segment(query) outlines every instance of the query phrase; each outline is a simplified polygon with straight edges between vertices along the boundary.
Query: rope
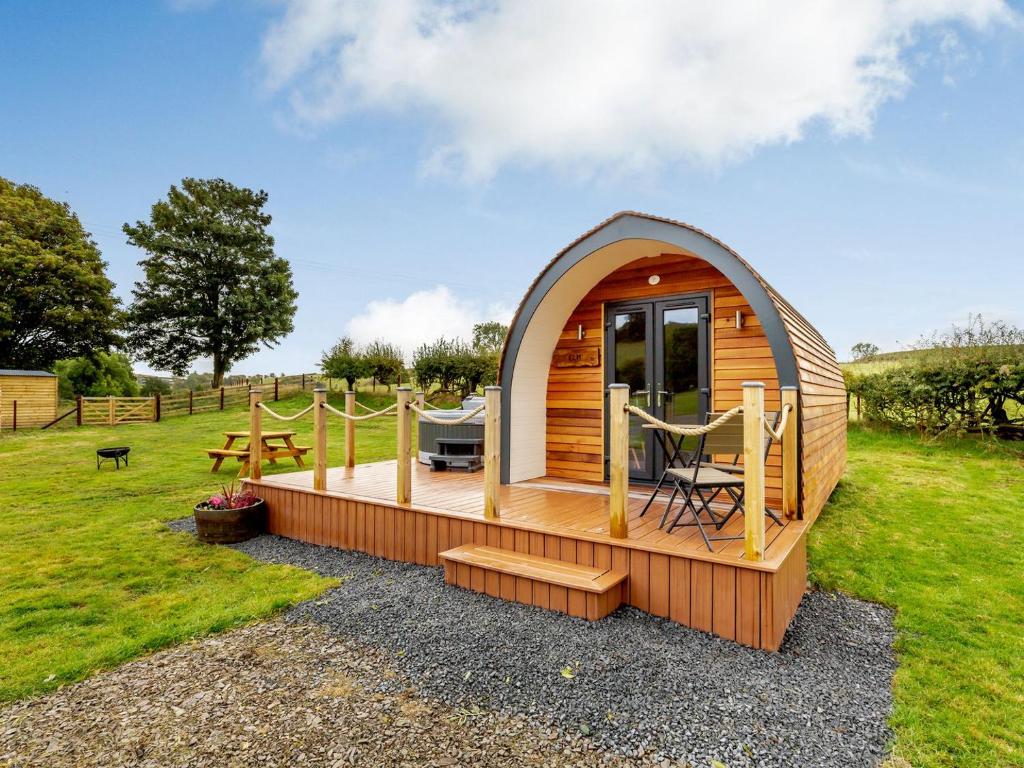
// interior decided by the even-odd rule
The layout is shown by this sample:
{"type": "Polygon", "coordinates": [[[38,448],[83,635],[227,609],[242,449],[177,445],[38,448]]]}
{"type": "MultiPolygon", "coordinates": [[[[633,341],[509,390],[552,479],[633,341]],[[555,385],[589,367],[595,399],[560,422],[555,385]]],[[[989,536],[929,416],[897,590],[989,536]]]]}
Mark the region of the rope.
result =
{"type": "Polygon", "coordinates": [[[789,414],[792,410],[792,405],[787,403],[782,408],[780,421],[777,431],[772,428],[765,419],[765,429],[772,438],[780,443],[787,427],[789,414]]]}
{"type": "Polygon", "coordinates": [[[311,404],[299,412],[290,416],[283,416],[275,412],[262,402],[258,402],[258,406],[265,411],[271,416],[282,421],[292,421],[301,417],[313,409],[313,405],[311,404]]]}
{"type": "MultiPolygon", "coordinates": [[[[371,413],[377,413],[371,408],[355,400],[355,405],[371,413]]],[[[384,414],[384,411],[379,412],[384,414]]]]}
{"type": "Polygon", "coordinates": [[[643,420],[667,432],[682,436],[701,436],[716,429],[737,415],[742,413],[742,406],[737,406],[726,412],[710,423],[700,426],[689,427],[677,424],[671,424],[660,420],[637,407],[626,403],[625,410],[639,417],[643,420]]]}
{"type": "Polygon", "coordinates": [[[330,413],[350,421],[363,421],[391,413],[397,409],[397,403],[379,411],[373,412],[358,416],[350,415],[331,406],[325,402],[322,407],[330,413]]]}
{"type": "Polygon", "coordinates": [[[431,409],[436,410],[447,410],[433,404],[428,401],[424,401],[424,406],[431,409]]]}
{"type": "Polygon", "coordinates": [[[408,408],[416,413],[427,422],[434,424],[445,426],[455,426],[466,422],[486,410],[486,403],[458,418],[451,419],[443,418],[438,418],[417,407],[414,403],[409,403],[408,408]]]}

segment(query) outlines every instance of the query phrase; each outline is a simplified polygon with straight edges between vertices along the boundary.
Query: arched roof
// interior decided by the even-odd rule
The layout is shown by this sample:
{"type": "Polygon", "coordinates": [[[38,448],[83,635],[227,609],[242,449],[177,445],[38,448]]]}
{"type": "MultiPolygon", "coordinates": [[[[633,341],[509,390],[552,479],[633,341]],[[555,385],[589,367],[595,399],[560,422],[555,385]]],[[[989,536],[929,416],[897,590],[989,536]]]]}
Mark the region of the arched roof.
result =
{"type": "MultiPolygon", "coordinates": [[[[631,211],[623,211],[612,216],[581,236],[554,257],[531,284],[513,319],[503,348],[500,369],[500,383],[504,390],[502,422],[503,444],[509,446],[516,362],[532,320],[560,279],[597,251],[625,240],[654,241],[678,248],[709,263],[726,276],[744,296],[759,319],[770,346],[781,385],[802,387],[807,378],[801,372],[810,371],[829,380],[842,379],[834,353],[819,332],[801,315],[738,254],[719,240],[699,229],[681,222],[631,211]]],[[[504,483],[509,481],[509,451],[504,449],[502,475],[504,483]]]]}

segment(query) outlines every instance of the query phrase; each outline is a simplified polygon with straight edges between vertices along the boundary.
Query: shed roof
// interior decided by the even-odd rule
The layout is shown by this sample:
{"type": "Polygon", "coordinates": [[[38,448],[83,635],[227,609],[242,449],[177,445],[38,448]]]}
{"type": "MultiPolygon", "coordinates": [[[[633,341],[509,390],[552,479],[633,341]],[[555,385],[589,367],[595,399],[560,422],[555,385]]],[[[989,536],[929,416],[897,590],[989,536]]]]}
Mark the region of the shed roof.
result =
{"type": "Polygon", "coordinates": [[[0,376],[15,377],[55,377],[55,374],[46,371],[36,370],[6,369],[0,369],[0,376]]]}

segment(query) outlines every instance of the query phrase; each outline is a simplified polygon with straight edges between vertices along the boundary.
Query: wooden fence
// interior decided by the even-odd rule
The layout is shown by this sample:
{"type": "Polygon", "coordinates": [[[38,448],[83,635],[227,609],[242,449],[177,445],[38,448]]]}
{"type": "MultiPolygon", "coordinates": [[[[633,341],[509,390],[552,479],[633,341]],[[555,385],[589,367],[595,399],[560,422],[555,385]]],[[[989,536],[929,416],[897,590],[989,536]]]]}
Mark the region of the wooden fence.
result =
{"type": "MultiPolygon", "coordinates": [[[[78,396],[75,408],[44,427],[45,428],[74,413],[77,425],[114,425],[159,421],[165,418],[203,413],[247,404],[253,384],[240,384],[209,390],[189,391],[165,395],[156,394],[148,397],[92,397],[78,396]]],[[[312,389],[319,379],[318,374],[297,374],[264,382],[263,386],[274,401],[291,393],[312,389]]]]}

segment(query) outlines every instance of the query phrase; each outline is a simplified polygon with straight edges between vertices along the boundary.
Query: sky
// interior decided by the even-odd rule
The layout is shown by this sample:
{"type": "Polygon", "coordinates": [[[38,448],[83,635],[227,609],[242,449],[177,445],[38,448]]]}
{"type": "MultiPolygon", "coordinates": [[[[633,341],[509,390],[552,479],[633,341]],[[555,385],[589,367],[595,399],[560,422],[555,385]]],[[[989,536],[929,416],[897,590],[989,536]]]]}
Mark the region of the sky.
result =
{"type": "Polygon", "coordinates": [[[335,0],[167,0],[91,3],[0,0],[0,176],[36,186],[75,210],[102,250],[118,295],[129,302],[142,254],[127,243],[120,226],[147,217],[151,205],[184,176],[217,177],[267,191],[277,252],[290,261],[299,298],[293,334],[233,367],[235,373],[314,371],[322,352],[341,335],[394,341],[407,352],[439,335],[468,337],[474,321],[509,319],[535,274],[566,244],[618,210],[636,210],[689,222],[734,247],[824,334],[842,360],[862,340],[893,351],[975,313],[1024,326],[1024,8],[994,0],[792,0],[788,2],[606,2],[587,0],[396,0],[370,4],[335,0]]]}

